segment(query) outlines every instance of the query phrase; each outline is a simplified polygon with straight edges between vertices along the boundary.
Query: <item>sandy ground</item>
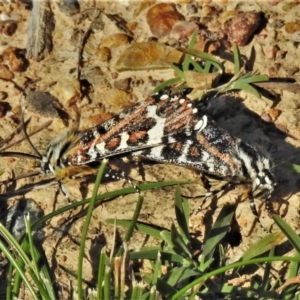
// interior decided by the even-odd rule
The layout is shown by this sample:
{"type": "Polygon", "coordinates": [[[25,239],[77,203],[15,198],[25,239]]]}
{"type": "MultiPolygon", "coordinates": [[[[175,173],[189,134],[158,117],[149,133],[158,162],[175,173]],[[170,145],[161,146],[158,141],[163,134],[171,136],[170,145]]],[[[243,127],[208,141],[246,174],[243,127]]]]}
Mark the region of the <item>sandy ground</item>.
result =
{"type": "MultiPolygon", "coordinates": [[[[37,108],[33,101],[23,99],[25,110],[25,120],[31,118],[26,130],[30,132],[52,119],[52,124],[29,138],[40,153],[44,154],[49,141],[63,130],[71,126],[74,115],[68,106],[71,102],[77,104],[81,112],[81,128],[86,129],[101,122],[148,95],[157,82],[173,76],[173,72],[168,68],[150,68],[146,70],[129,69],[121,70],[117,69],[118,61],[132,40],[139,42],[148,41],[153,36],[144,16],[153,3],[125,2],[97,2],[96,6],[104,12],[103,27],[94,29],[87,37],[83,53],[82,78],[90,83],[81,94],[76,76],[76,69],[78,65],[78,36],[87,31],[93,18],[91,13],[92,1],[86,1],[76,13],[67,16],[54,2],[50,5],[54,15],[53,50],[38,62],[30,58],[25,69],[13,71],[15,84],[22,87],[28,77],[33,81],[40,79],[33,85],[35,90],[49,93],[57,98],[62,110],[70,116],[62,119],[55,110],[37,108]],[[133,35],[129,38],[124,28],[124,22],[132,31],[133,35]],[[117,14],[123,21],[107,18],[108,14],[117,14]],[[121,84],[126,85],[125,90],[115,89],[121,84]]],[[[299,96],[288,88],[276,89],[272,86],[273,100],[263,97],[259,99],[246,93],[232,94],[211,101],[209,112],[219,124],[233,135],[258,145],[271,157],[275,164],[274,171],[278,184],[272,200],[273,210],[279,214],[297,231],[299,227],[299,176],[283,166],[282,162],[300,163],[298,156],[299,136],[299,96]],[[272,118],[274,111],[280,115],[272,118]],[[268,118],[268,123],[261,120],[268,118]]],[[[295,19],[299,13],[299,4],[286,8],[282,2],[272,5],[265,1],[253,1],[249,4],[228,1],[224,3],[216,2],[195,4],[196,12],[190,8],[191,4],[182,3],[175,6],[187,21],[196,15],[202,21],[208,19],[207,26],[211,26],[224,11],[258,11],[263,13],[265,24],[246,46],[240,47],[243,57],[248,59],[247,66],[259,73],[278,78],[292,78],[296,80],[299,75],[299,31],[290,32],[285,25],[295,19]],[[269,25],[279,22],[282,26],[269,25]]],[[[191,231],[199,233],[198,239],[202,240],[213,219],[226,202],[236,203],[236,218],[242,237],[241,243],[227,252],[229,260],[238,259],[246,249],[264,235],[251,212],[248,201],[238,201],[242,188],[238,187],[211,204],[208,202],[199,214],[191,218],[191,231]]],[[[45,240],[43,246],[49,259],[55,267],[59,264],[76,271],[76,261],[84,218],[80,217],[81,211],[77,210],[53,218],[45,228],[45,240]]],[[[107,202],[95,209],[86,246],[85,279],[91,280],[96,273],[94,268],[101,248],[106,244],[109,250],[112,244],[113,227],[105,224],[106,218],[131,219],[138,195],[133,194],[107,202]]],[[[168,228],[174,219],[174,187],[146,192],[140,221],[168,228]]],[[[20,123],[20,112],[19,101],[21,94],[15,85],[6,80],[0,80],[1,107],[3,111],[0,121],[0,137],[4,139],[14,132],[20,123]]],[[[21,3],[5,3],[1,2],[0,11],[10,16],[15,13],[18,18],[16,31],[11,36],[1,33],[0,38],[0,54],[10,47],[26,50],[28,23],[31,12],[28,5],[21,3]]],[[[34,199],[46,214],[68,204],[66,198],[55,185],[10,197],[10,201],[34,199]]],[[[200,180],[195,172],[167,164],[145,165],[146,179],[150,181],[181,179],[200,180]]],[[[0,158],[3,174],[0,180],[27,173],[39,167],[39,161],[23,158],[0,158]]],[[[195,198],[190,200],[192,210],[198,207],[205,192],[201,184],[182,186],[182,194],[195,198]]],[[[42,175],[21,180],[6,188],[2,187],[2,193],[12,193],[29,184],[38,185],[42,179],[42,175]]],[[[83,190],[78,182],[67,182],[67,189],[77,200],[91,194],[92,184],[83,190]]],[[[256,204],[260,212],[260,219],[264,226],[275,231],[272,220],[267,217],[262,200],[257,199],[256,204]]],[[[24,140],[8,150],[28,153],[34,153],[24,140]]],[[[128,247],[135,249],[141,247],[146,237],[136,234],[128,247]]],[[[231,46],[226,42],[216,56],[221,60],[230,56],[231,46]]],[[[101,192],[121,188],[124,182],[112,182],[101,187],[101,192]]],[[[60,284],[66,287],[69,283],[69,277],[57,268],[60,284]]],[[[171,43],[169,37],[161,37],[158,41],[171,43]]],[[[138,180],[142,180],[134,169],[131,176],[138,180]]],[[[148,240],[148,246],[156,241],[148,240]]],[[[16,140],[23,134],[17,134],[16,140]]],[[[229,70],[232,66],[225,64],[229,70]]]]}

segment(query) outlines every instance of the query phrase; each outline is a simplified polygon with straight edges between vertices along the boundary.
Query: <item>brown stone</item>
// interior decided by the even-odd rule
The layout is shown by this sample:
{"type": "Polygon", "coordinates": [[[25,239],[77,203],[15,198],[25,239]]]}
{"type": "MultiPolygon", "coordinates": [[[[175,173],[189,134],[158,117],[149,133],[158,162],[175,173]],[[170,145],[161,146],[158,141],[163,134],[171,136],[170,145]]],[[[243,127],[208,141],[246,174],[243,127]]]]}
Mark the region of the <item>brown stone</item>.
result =
{"type": "Polygon", "coordinates": [[[25,57],[23,49],[18,48],[14,47],[9,47],[3,51],[2,56],[3,60],[7,66],[8,66],[10,71],[15,72],[21,72],[25,71],[28,65],[28,61],[25,57]]]}
{"type": "Polygon", "coordinates": [[[290,34],[292,34],[298,31],[300,31],[300,23],[298,22],[289,22],[285,24],[285,31],[290,34]]]}
{"type": "Polygon", "coordinates": [[[168,63],[177,63],[181,60],[183,53],[171,47],[167,46],[163,44],[152,42],[147,42],[143,43],[134,43],[122,53],[115,66],[118,71],[128,70],[164,68],[169,67],[168,63]]]}
{"type": "Polygon", "coordinates": [[[125,91],[113,88],[111,89],[107,89],[105,90],[101,89],[97,89],[96,92],[97,97],[101,102],[107,110],[113,112],[117,114],[124,110],[126,108],[133,105],[132,100],[131,94],[125,91]]]}
{"type": "Polygon", "coordinates": [[[14,78],[14,74],[11,72],[8,70],[10,69],[6,68],[8,67],[2,64],[0,64],[0,78],[6,80],[12,80],[14,78]]]}
{"type": "Polygon", "coordinates": [[[245,46],[251,38],[253,34],[259,26],[261,21],[261,17],[260,13],[256,12],[241,12],[234,16],[229,20],[225,22],[224,26],[224,30],[228,37],[228,39],[231,43],[235,43],[239,46],[245,46]]]}
{"type": "Polygon", "coordinates": [[[162,37],[168,35],[177,21],[184,20],[184,18],[181,14],[177,12],[175,5],[170,3],[160,3],[150,8],[147,13],[147,22],[149,26],[151,31],[154,35],[158,37],[162,37]]]}
{"type": "Polygon", "coordinates": [[[12,36],[16,31],[18,27],[17,23],[15,22],[9,22],[5,24],[2,29],[2,33],[8,36],[12,36]]]}
{"type": "Polygon", "coordinates": [[[4,102],[0,102],[0,118],[2,118],[6,115],[7,111],[11,109],[10,105],[8,104],[10,103],[4,102]]]}
{"type": "Polygon", "coordinates": [[[104,62],[108,62],[111,58],[111,52],[109,48],[107,47],[101,47],[99,48],[98,48],[95,54],[96,54],[100,61],[104,62]]]}
{"type": "Polygon", "coordinates": [[[111,35],[102,39],[100,46],[102,49],[102,47],[106,47],[110,48],[112,47],[116,47],[127,44],[130,42],[130,37],[125,34],[121,33],[117,33],[112,35],[111,35]]]}
{"type": "Polygon", "coordinates": [[[173,38],[177,40],[180,40],[187,37],[191,36],[193,32],[197,30],[198,28],[198,27],[195,23],[191,22],[184,21],[180,21],[176,23],[175,24],[172,29],[170,34],[170,38],[173,38]]]}

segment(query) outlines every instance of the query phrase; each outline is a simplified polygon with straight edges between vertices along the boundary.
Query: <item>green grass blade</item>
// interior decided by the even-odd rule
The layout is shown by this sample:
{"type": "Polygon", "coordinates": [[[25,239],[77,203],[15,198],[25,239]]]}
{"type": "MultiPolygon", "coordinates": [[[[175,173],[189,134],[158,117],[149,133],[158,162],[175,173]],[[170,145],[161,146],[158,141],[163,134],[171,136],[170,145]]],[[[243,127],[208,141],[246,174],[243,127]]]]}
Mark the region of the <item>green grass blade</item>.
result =
{"type": "Polygon", "coordinates": [[[171,239],[174,249],[173,249],[177,254],[181,254],[184,257],[190,259],[192,258],[192,255],[190,250],[189,245],[186,244],[183,238],[174,225],[175,224],[172,224],[171,229],[171,239]]]}
{"type": "Polygon", "coordinates": [[[26,228],[27,236],[29,243],[29,249],[32,261],[32,265],[33,271],[40,282],[41,280],[41,279],[38,266],[37,267],[38,260],[37,253],[35,250],[31,228],[30,220],[28,215],[23,217],[25,217],[25,224],[26,228]]]}
{"type": "Polygon", "coordinates": [[[99,264],[98,267],[97,286],[97,299],[103,299],[103,294],[104,278],[106,262],[108,261],[108,257],[107,257],[105,252],[105,248],[102,248],[100,254],[99,264]]]}
{"type": "MultiPolygon", "coordinates": [[[[26,276],[22,269],[20,269],[18,264],[16,260],[13,256],[8,248],[0,241],[0,246],[1,252],[2,250],[6,257],[20,275],[24,283],[27,287],[32,297],[37,300],[41,298],[35,293],[35,290],[33,286],[26,276]]],[[[1,225],[2,227],[2,224],[1,225]]]]}
{"type": "Polygon", "coordinates": [[[77,271],[78,273],[77,281],[78,287],[78,299],[83,299],[83,289],[82,285],[83,281],[82,279],[83,267],[83,260],[84,256],[85,244],[89,226],[93,211],[97,198],[98,190],[99,186],[104,174],[107,161],[105,158],[102,162],[97,175],[90,203],[88,209],[85,221],[83,226],[79,252],[78,265],[77,271]]]}
{"type": "Polygon", "coordinates": [[[238,46],[235,44],[233,44],[233,50],[234,66],[234,75],[238,75],[242,67],[242,62],[240,52],[238,46]]]}
{"type": "Polygon", "coordinates": [[[37,261],[39,262],[39,266],[42,280],[46,291],[47,291],[47,298],[50,299],[55,300],[59,298],[58,292],[54,284],[55,280],[55,277],[49,264],[43,247],[42,248],[42,244],[38,243],[39,242],[38,240],[34,240],[34,249],[36,252],[37,261]]]}
{"type": "MultiPolygon", "coordinates": [[[[164,230],[160,232],[160,234],[162,238],[167,244],[170,248],[174,248],[174,245],[172,240],[170,231],[166,230],[164,230]]],[[[174,226],[173,223],[172,226],[174,226]]]]}
{"type": "Polygon", "coordinates": [[[28,241],[29,241],[29,250],[31,258],[32,263],[31,264],[32,269],[39,283],[43,285],[47,298],[54,300],[58,298],[58,295],[53,287],[54,280],[49,267],[48,262],[44,254],[44,249],[38,244],[39,240],[34,238],[34,234],[32,233],[30,221],[28,214],[25,218],[25,223],[28,241]]]}
{"type": "MultiPolygon", "coordinates": [[[[261,284],[260,285],[260,289],[265,291],[266,293],[269,289],[270,281],[272,266],[273,265],[269,262],[265,265],[264,272],[261,284]]],[[[269,253],[269,257],[273,257],[274,256],[275,248],[274,246],[270,251],[269,253]]]]}
{"type": "Polygon", "coordinates": [[[179,231],[184,242],[184,243],[189,245],[190,244],[190,240],[188,224],[189,221],[185,211],[182,204],[181,191],[179,185],[175,190],[175,210],[176,218],[178,225],[179,231]]]}
{"type": "MultiPolygon", "coordinates": [[[[147,225],[137,222],[135,225],[135,229],[140,232],[161,240],[162,239],[160,233],[163,228],[159,229],[152,227],[154,226],[147,225]]],[[[125,228],[129,228],[132,222],[129,220],[116,220],[116,224],[117,226],[121,226],[125,228]]],[[[115,219],[108,219],[104,221],[108,224],[114,225],[115,219]]]]}
{"type": "Polygon", "coordinates": [[[273,217],[274,220],[277,225],[286,236],[292,245],[297,251],[300,255],[300,238],[292,228],[282,219],[277,215],[274,214],[273,217]]]}
{"type": "Polygon", "coordinates": [[[130,225],[126,234],[123,242],[128,243],[130,239],[131,238],[135,228],[136,228],[137,221],[142,208],[143,203],[144,199],[143,196],[139,195],[137,203],[132,220],[130,225]]]}
{"type": "Polygon", "coordinates": [[[226,88],[223,92],[233,90],[242,90],[252,94],[256,97],[259,98],[261,98],[261,96],[259,92],[253,87],[249,84],[244,82],[236,81],[235,81],[226,88]]]}
{"type": "MultiPolygon", "coordinates": [[[[9,259],[26,285],[30,283],[30,293],[33,289],[33,285],[28,280],[23,271],[25,265],[27,268],[30,276],[34,283],[37,287],[42,296],[48,298],[47,293],[42,284],[38,279],[35,274],[31,261],[28,256],[22,248],[21,246],[6,228],[0,222],[0,230],[1,234],[9,244],[12,247],[19,257],[20,258],[16,259],[9,253],[5,252],[6,255],[9,255],[8,259],[9,259]]],[[[13,293],[17,294],[19,290],[19,283],[14,286],[13,293]]],[[[3,251],[9,251],[7,247],[0,241],[0,250],[3,246],[3,251]]],[[[27,251],[29,245],[27,241],[24,244],[27,251]]]]}
{"type": "Polygon", "coordinates": [[[193,49],[197,41],[198,31],[199,30],[195,30],[191,36],[188,46],[188,49],[193,49]]]}
{"type": "Polygon", "coordinates": [[[142,209],[143,201],[144,198],[140,195],[139,196],[138,201],[135,209],[133,217],[128,228],[127,232],[123,241],[123,245],[120,248],[117,254],[117,256],[122,256],[124,252],[124,246],[123,248],[124,243],[130,242],[129,241],[136,227],[138,218],[141,210],[142,209]]]}
{"type": "MultiPolygon", "coordinates": [[[[184,73],[185,72],[189,70],[190,70],[190,65],[192,65],[194,69],[192,70],[200,73],[204,73],[205,72],[205,68],[202,68],[200,64],[189,56],[186,56],[185,62],[189,65],[188,66],[187,68],[183,68],[184,73]]],[[[184,77],[185,79],[185,76],[184,77]]]]}
{"type": "Polygon", "coordinates": [[[225,205],[221,210],[220,214],[218,216],[216,221],[211,229],[203,247],[202,257],[203,256],[204,257],[204,261],[207,261],[211,259],[216,248],[227,233],[228,229],[231,224],[235,209],[235,206],[231,205],[225,205]]]}
{"type": "Polygon", "coordinates": [[[176,289],[170,285],[166,283],[167,282],[161,279],[158,279],[157,286],[157,290],[158,290],[160,294],[164,296],[163,299],[169,299],[176,293],[176,289]]]}
{"type": "MultiPolygon", "coordinates": [[[[139,251],[134,252],[130,252],[129,256],[132,260],[136,260],[145,259],[154,261],[157,257],[157,253],[160,251],[156,246],[156,249],[143,249],[139,251]]],[[[162,251],[160,252],[161,258],[162,260],[167,261],[174,263],[178,263],[182,265],[186,264],[187,260],[181,255],[176,254],[173,250],[165,250],[167,251],[162,251]]]]}
{"type": "MultiPolygon", "coordinates": [[[[13,277],[13,280],[10,282],[13,282],[13,293],[14,295],[18,295],[19,294],[22,282],[22,279],[19,273],[17,271],[13,277]]],[[[22,244],[21,246],[23,251],[27,254],[29,253],[29,244],[27,240],[28,239],[24,239],[22,244]]],[[[20,269],[25,270],[25,262],[20,255],[17,259],[17,263],[18,263],[20,269]]]]}
{"type": "MultiPolygon", "coordinates": [[[[184,62],[183,60],[182,66],[182,70],[184,71],[189,70],[189,66],[191,63],[198,72],[202,72],[202,69],[199,64],[194,61],[189,55],[185,55],[184,62]],[[194,64],[195,62],[195,66],[194,64]]],[[[199,31],[195,30],[192,35],[191,37],[187,48],[189,49],[193,49],[197,41],[198,32],[199,31]]]]}
{"type": "Polygon", "coordinates": [[[17,241],[11,234],[4,226],[1,222],[0,224],[0,232],[1,234],[5,239],[12,247],[17,253],[20,257],[25,263],[27,266],[31,265],[31,262],[29,258],[23,250],[21,246],[17,241]]]}
{"type": "Polygon", "coordinates": [[[191,278],[200,276],[201,274],[200,272],[189,267],[183,266],[181,267],[175,267],[168,272],[163,278],[169,285],[174,286],[179,283],[186,280],[191,278]]]}
{"type": "MultiPolygon", "coordinates": [[[[32,229],[36,229],[47,221],[56,216],[65,212],[90,203],[91,197],[86,199],[69,204],[45,216],[32,225],[32,229]]],[[[97,201],[101,201],[110,200],[119,196],[123,196],[136,193],[136,187],[128,187],[117,190],[101,194],[97,196],[97,201]]],[[[160,188],[182,184],[191,184],[191,181],[185,181],[177,181],[159,182],[143,184],[138,186],[138,187],[141,192],[153,189],[160,188]]]]}
{"type": "MultiPolygon", "coordinates": [[[[14,277],[13,278],[14,269],[13,264],[10,264],[9,267],[7,276],[7,280],[6,295],[6,300],[11,300],[12,298],[13,291],[13,287],[14,277]]],[[[21,267],[21,270],[23,270],[23,267],[21,267]]],[[[14,294],[19,294],[18,292],[14,294]]]]}
{"type": "Polygon", "coordinates": [[[178,77],[182,80],[184,80],[184,71],[180,69],[180,68],[173,64],[170,64],[170,66],[174,71],[177,75],[177,77],[178,77]]]}
{"type": "Polygon", "coordinates": [[[132,293],[130,299],[134,300],[141,299],[143,292],[143,290],[142,283],[139,283],[135,281],[133,282],[133,286],[132,293]]]}
{"type": "Polygon", "coordinates": [[[194,56],[203,60],[211,63],[217,70],[219,74],[223,74],[223,67],[219,61],[213,56],[209,54],[202,52],[196,51],[198,50],[192,49],[181,48],[177,50],[193,56],[194,56]]]}
{"type": "Polygon", "coordinates": [[[107,299],[111,299],[111,291],[110,287],[111,281],[111,275],[112,277],[111,272],[112,274],[111,269],[109,266],[106,266],[105,268],[104,285],[104,295],[103,299],[105,300],[107,299]]]}
{"type": "Polygon", "coordinates": [[[205,73],[209,73],[212,67],[212,63],[211,62],[207,62],[206,61],[205,66],[202,72],[205,73]]]}
{"type": "Polygon", "coordinates": [[[160,278],[162,274],[162,268],[161,255],[159,251],[157,254],[157,256],[153,272],[152,280],[151,284],[155,286],[157,284],[158,278],[160,278]]]}
{"type": "Polygon", "coordinates": [[[250,76],[246,78],[240,79],[239,77],[238,81],[250,84],[255,83],[268,81],[269,79],[267,75],[253,75],[255,76],[250,76]]]}
{"type": "Polygon", "coordinates": [[[172,78],[163,82],[155,87],[155,89],[153,89],[152,94],[154,94],[167,87],[180,83],[183,80],[179,77],[174,77],[176,78],[172,78]]]}
{"type": "Polygon", "coordinates": [[[277,261],[282,262],[286,261],[288,262],[295,261],[300,262],[300,257],[299,257],[278,256],[280,257],[264,257],[256,258],[251,260],[235,262],[235,263],[224,266],[214,270],[210,272],[207,272],[190,283],[186,285],[172,296],[172,300],[178,299],[182,299],[186,292],[196,286],[203,283],[204,282],[210,278],[212,278],[230,270],[240,268],[249,265],[266,263],[267,262],[273,262],[277,261]]]}
{"type": "MultiPolygon", "coordinates": [[[[295,280],[295,283],[293,284],[288,285],[287,287],[283,289],[282,294],[281,292],[282,299],[289,300],[295,299],[295,295],[299,287],[299,280],[295,280]]],[[[292,262],[291,262],[288,276],[288,280],[292,280],[297,278],[298,277],[299,267],[299,262],[294,261],[292,262]]],[[[294,256],[300,259],[300,256],[297,252],[294,256]]]]}
{"type": "Polygon", "coordinates": [[[283,163],[283,167],[284,166],[289,169],[296,172],[296,173],[300,173],[300,165],[288,163],[283,163]]]}
{"type": "Polygon", "coordinates": [[[241,260],[249,260],[256,257],[261,255],[266,252],[269,251],[277,245],[281,243],[285,238],[282,232],[275,232],[266,236],[253,245],[245,252],[241,258],[241,260]]]}
{"type": "Polygon", "coordinates": [[[159,294],[156,289],[156,286],[152,286],[150,290],[149,296],[148,296],[145,298],[142,299],[156,300],[160,299],[159,294]]]}

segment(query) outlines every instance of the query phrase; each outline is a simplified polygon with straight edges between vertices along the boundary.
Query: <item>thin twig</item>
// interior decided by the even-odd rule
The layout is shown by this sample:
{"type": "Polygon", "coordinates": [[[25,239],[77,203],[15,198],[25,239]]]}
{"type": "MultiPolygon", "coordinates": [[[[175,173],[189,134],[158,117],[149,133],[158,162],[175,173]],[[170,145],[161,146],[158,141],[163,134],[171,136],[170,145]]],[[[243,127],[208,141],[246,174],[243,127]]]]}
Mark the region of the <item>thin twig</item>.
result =
{"type": "Polygon", "coordinates": [[[78,56],[77,71],[77,78],[79,81],[81,74],[82,59],[84,47],[91,32],[94,22],[99,16],[101,12],[100,10],[96,9],[95,10],[94,17],[85,33],[84,34],[82,38],[78,52],[78,56]]]}

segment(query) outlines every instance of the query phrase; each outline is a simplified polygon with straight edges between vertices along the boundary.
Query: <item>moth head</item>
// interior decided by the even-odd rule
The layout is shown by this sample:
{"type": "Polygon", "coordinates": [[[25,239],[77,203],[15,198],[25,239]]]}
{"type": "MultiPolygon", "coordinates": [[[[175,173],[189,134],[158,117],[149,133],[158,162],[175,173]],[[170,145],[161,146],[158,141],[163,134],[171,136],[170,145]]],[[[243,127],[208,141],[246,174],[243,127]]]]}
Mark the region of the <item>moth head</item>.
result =
{"type": "Polygon", "coordinates": [[[274,176],[272,172],[272,164],[270,159],[252,145],[243,142],[239,142],[238,151],[243,164],[243,172],[245,177],[250,179],[252,183],[252,192],[257,194],[256,196],[260,195],[264,195],[265,197],[270,198],[273,192],[276,185],[276,181],[274,176]]]}
{"type": "Polygon", "coordinates": [[[47,156],[43,156],[41,160],[41,169],[42,173],[46,174],[50,174],[53,173],[52,167],[49,162],[48,159],[48,157],[47,156]]]}
{"type": "Polygon", "coordinates": [[[63,163],[63,157],[67,155],[68,153],[74,146],[78,141],[80,134],[72,128],[64,132],[59,135],[53,139],[52,139],[47,148],[46,155],[42,157],[41,164],[41,168],[43,173],[56,175],[60,170],[66,167],[63,163]]]}
{"type": "Polygon", "coordinates": [[[263,194],[266,198],[270,198],[273,192],[276,185],[276,181],[274,176],[272,172],[272,167],[269,159],[261,156],[259,160],[257,162],[258,171],[257,175],[253,180],[252,191],[254,192],[258,192],[259,194],[263,194]]]}

